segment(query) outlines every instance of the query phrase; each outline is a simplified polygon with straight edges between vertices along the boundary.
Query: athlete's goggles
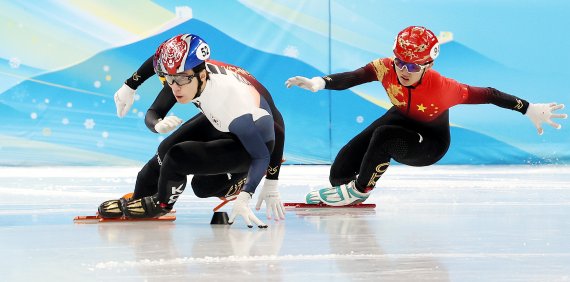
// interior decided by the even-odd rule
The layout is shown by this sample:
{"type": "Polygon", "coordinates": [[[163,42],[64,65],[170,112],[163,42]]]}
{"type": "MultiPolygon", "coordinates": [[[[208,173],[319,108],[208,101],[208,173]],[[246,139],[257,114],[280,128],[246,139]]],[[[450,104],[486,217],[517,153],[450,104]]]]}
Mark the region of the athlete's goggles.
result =
{"type": "Polygon", "coordinates": [[[178,86],[182,86],[191,83],[193,78],[198,76],[198,74],[194,74],[190,75],[164,75],[165,79],[169,85],[173,85],[175,82],[178,86]]]}
{"type": "Polygon", "coordinates": [[[419,72],[425,68],[426,68],[429,63],[422,65],[421,65],[414,63],[409,63],[401,60],[397,58],[394,59],[394,64],[399,70],[403,71],[404,67],[406,68],[408,72],[413,73],[419,72]]]}

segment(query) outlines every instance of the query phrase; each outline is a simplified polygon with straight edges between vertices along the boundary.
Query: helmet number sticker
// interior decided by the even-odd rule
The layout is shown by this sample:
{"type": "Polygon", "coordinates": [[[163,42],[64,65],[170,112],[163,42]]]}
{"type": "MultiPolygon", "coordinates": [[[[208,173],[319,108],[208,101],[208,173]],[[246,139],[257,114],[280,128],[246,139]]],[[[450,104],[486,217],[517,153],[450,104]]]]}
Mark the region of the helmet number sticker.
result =
{"type": "Polygon", "coordinates": [[[440,47],[439,43],[436,43],[432,48],[430,51],[430,56],[432,60],[434,60],[438,57],[440,49],[440,47]]]}
{"type": "Polygon", "coordinates": [[[204,60],[208,59],[210,54],[210,50],[208,45],[204,43],[202,43],[198,48],[196,54],[199,60],[204,60]]]}

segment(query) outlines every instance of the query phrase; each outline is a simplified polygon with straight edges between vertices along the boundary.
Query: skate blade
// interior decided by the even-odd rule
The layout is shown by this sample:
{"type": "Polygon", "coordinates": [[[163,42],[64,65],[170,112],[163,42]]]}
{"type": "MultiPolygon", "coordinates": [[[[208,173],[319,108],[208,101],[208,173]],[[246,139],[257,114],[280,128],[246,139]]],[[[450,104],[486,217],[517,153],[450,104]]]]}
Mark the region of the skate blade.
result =
{"type": "Polygon", "coordinates": [[[326,205],[322,203],[316,204],[296,203],[284,203],[285,208],[293,208],[291,209],[298,208],[328,208],[326,209],[335,208],[355,208],[374,209],[376,206],[376,204],[369,204],[361,203],[352,205],[342,206],[332,206],[326,205]]]}
{"type": "Polygon", "coordinates": [[[167,222],[171,222],[176,220],[176,216],[167,214],[167,215],[161,217],[155,218],[123,218],[125,217],[117,218],[102,218],[96,215],[92,216],[77,216],[73,219],[74,223],[81,224],[109,223],[110,222],[131,222],[152,221],[167,222]]]}

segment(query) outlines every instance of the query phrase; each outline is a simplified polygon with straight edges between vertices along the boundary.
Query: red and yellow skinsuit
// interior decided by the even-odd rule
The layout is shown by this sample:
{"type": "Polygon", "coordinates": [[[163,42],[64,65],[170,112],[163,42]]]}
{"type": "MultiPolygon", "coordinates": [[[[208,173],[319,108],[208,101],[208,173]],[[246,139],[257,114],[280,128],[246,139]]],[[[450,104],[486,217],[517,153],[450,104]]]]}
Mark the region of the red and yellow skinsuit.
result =
{"type": "Polygon", "coordinates": [[[375,81],[381,82],[393,106],[381,117],[356,136],[340,150],[331,167],[330,181],[333,186],[344,184],[355,179],[357,189],[364,191],[372,189],[380,177],[387,169],[391,159],[411,166],[424,166],[433,164],[444,156],[450,144],[449,125],[449,108],[459,104],[478,104],[491,103],[497,106],[525,113],[529,102],[489,87],[485,88],[466,85],[445,77],[432,69],[422,70],[424,73],[419,82],[412,86],[404,86],[399,82],[392,58],[383,58],[372,61],[363,67],[351,72],[339,73],[323,77],[326,83],[325,89],[341,90],[365,83],[375,81]]]}

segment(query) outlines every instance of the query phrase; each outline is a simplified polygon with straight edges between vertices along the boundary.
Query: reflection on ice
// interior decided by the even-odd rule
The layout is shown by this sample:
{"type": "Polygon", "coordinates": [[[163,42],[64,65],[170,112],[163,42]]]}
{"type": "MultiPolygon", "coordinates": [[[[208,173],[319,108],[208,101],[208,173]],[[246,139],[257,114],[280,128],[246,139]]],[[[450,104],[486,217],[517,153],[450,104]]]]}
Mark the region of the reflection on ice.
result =
{"type": "MultiPolygon", "coordinates": [[[[69,168],[54,170],[47,168],[0,168],[0,240],[2,248],[3,281],[53,281],[66,280],[99,281],[104,280],[169,281],[312,280],[341,281],[360,280],[415,281],[422,280],[445,281],[486,281],[509,280],[557,281],[570,279],[570,246],[567,242],[570,230],[567,218],[570,213],[570,169],[566,167],[539,167],[525,166],[489,167],[471,166],[414,168],[394,166],[382,179],[369,201],[377,204],[376,209],[287,209],[287,220],[278,222],[266,220],[270,225],[268,229],[249,229],[239,222],[231,226],[213,226],[209,224],[213,208],[220,202],[216,199],[197,199],[188,189],[176,205],[178,219],[174,222],[113,223],[85,225],[73,225],[72,216],[93,214],[100,201],[128,192],[132,187],[137,168],[69,168]]],[[[326,186],[328,166],[284,166],[280,181],[282,196],[285,202],[301,202],[306,192],[326,186]]],[[[264,210],[256,213],[263,219],[264,210]]],[[[228,211],[231,204],[222,209],[228,211]]]]}

